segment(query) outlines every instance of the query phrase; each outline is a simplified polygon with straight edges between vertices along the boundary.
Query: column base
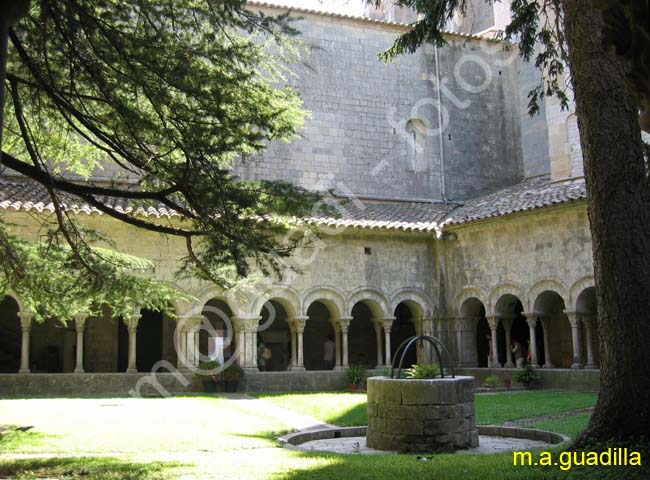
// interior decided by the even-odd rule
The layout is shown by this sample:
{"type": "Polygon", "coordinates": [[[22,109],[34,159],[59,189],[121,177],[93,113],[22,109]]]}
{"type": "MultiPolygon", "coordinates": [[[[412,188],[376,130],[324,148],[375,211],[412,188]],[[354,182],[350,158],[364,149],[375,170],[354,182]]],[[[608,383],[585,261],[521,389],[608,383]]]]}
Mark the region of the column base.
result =
{"type": "Polygon", "coordinates": [[[547,369],[552,369],[556,367],[553,364],[549,363],[545,363],[542,367],[542,368],[547,369]]]}
{"type": "Polygon", "coordinates": [[[582,369],[583,367],[581,363],[575,363],[571,365],[571,368],[574,369],[582,369]]]}
{"type": "Polygon", "coordinates": [[[339,365],[335,366],[333,370],[336,371],[340,371],[344,370],[343,366],[339,365]]]}
{"type": "Polygon", "coordinates": [[[130,368],[126,370],[126,373],[138,373],[137,369],[133,368],[130,368]]]}
{"type": "Polygon", "coordinates": [[[291,371],[299,372],[303,372],[307,370],[306,369],[304,366],[295,366],[291,368],[291,371]]]}
{"type": "Polygon", "coordinates": [[[598,367],[597,365],[592,363],[588,363],[585,367],[585,369],[598,369],[598,367]]]}
{"type": "Polygon", "coordinates": [[[243,368],[244,372],[249,373],[257,373],[261,371],[256,367],[245,367],[243,368]]]}
{"type": "Polygon", "coordinates": [[[21,368],[18,372],[20,374],[27,374],[31,372],[32,371],[28,368],[24,368],[26,369],[21,368]]]}
{"type": "Polygon", "coordinates": [[[81,374],[85,373],[85,370],[82,368],[75,368],[74,371],[75,374],[81,374]]]}
{"type": "Polygon", "coordinates": [[[504,366],[504,368],[515,368],[516,366],[515,364],[511,362],[507,362],[504,366]]]}

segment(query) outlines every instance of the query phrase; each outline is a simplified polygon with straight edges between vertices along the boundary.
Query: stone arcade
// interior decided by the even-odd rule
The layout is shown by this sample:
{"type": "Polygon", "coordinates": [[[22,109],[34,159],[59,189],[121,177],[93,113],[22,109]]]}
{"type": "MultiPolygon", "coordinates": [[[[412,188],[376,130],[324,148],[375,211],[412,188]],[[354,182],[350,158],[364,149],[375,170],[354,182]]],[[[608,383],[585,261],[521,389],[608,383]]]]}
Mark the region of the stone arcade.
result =
{"type": "MultiPolygon", "coordinates": [[[[0,373],[0,389],[15,393],[38,388],[24,378],[42,378],[46,389],[48,374],[65,372],[70,391],[85,384],[100,392],[103,384],[121,389],[120,378],[95,374],[147,372],[162,359],[184,371],[198,363],[199,353],[207,353],[210,340],[200,324],[206,318],[222,336],[232,323],[235,341],[223,351],[227,358],[237,345],[250,389],[335,388],[343,382],[340,370],[353,363],[383,368],[401,341],[415,334],[435,334],[454,350],[459,367],[512,368],[516,363],[510,344],[518,342],[536,367],[547,369],[596,369],[598,365],[596,307],[585,187],[574,113],[561,111],[554,99],[544,99],[539,116],[528,117],[526,94],[539,79],[534,68],[489,38],[504,25],[503,10],[477,0],[474,20],[452,24],[445,48],[428,47],[385,66],[377,57],[408,26],[394,21],[396,12],[369,12],[370,19],[296,10],[304,41],[313,46],[308,67],[296,66],[295,84],[312,114],[298,140],[289,145],[272,144],[263,155],[241,160],[235,167],[238,176],[253,179],[283,179],[313,190],[334,189],[338,196],[354,198],[341,208],[341,218],[314,218],[309,221],[321,227],[317,247],[294,256],[304,273],[264,281],[248,291],[221,291],[196,279],[177,282],[174,277],[185,247],[179,242],[117,222],[71,197],[65,207],[90,228],[108,233],[119,249],[157,262],[156,278],[171,282],[198,299],[190,305],[176,302],[177,321],[135,306],[130,316],[116,319],[109,310],[100,315],[36,322],[13,293],[0,300],[0,373]],[[331,334],[335,342],[335,371],[311,376],[303,372],[323,371],[323,344],[331,334]],[[271,350],[263,372],[258,373],[257,345],[260,340],[271,350]],[[92,379],[75,383],[74,377],[92,379]]],[[[3,217],[23,239],[36,239],[40,220],[53,211],[44,189],[6,170],[0,176],[0,207],[3,217]]],[[[137,216],[155,216],[173,222],[182,221],[177,213],[162,207],[131,207],[116,199],[105,199],[110,206],[137,216]]],[[[249,6],[276,15],[285,9],[251,1],[249,6]]],[[[114,168],[95,173],[97,181],[119,178],[114,168]]]]}

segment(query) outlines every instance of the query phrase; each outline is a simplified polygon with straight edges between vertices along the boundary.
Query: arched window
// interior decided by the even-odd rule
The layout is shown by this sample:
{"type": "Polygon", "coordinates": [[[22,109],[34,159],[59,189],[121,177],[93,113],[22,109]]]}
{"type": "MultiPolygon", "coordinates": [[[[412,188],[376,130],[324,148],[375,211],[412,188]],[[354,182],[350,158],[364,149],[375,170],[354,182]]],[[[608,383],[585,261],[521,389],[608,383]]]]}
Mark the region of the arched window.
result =
{"type": "Polygon", "coordinates": [[[405,126],[407,140],[408,164],[408,169],[417,172],[429,171],[429,153],[426,133],[427,129],[423,121],[418,119],[410,119],[405,126]]]}

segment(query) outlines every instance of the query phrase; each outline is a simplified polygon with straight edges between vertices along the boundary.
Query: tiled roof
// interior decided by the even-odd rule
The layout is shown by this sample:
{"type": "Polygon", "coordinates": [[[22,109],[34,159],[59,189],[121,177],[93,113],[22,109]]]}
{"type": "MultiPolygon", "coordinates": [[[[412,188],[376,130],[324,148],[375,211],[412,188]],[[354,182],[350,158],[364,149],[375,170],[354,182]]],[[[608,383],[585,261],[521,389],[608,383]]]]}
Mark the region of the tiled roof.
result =
{"type": "MultiPolygon", "coordinates": [[[[362,199],[349,200],[335,207],[336,216],[322,216],[305,219],[310,224],[332,228],[355,228],[440,233],[445,226],[461,224],[586,199],[585,180],[577,179],[560,182],[550,182],[549,176],[540,176],[468,201],[461,205],[457,204],[370,200],[362,199]]],[[[54,210],[52,202],[43,186],[25,178],[0,176],[0,209],[41,212],[54,210]]],[[[162,205],[148,205],[119,198],[107,197],[96,197],[100,201],[119,212],[139,216],[160,218],[178,216],[177,212],[162,205]]],[[[62,194],[64,208],[74,213],[103,214],[99,210],[70,195],[62,194]]]]}
{"type": "Polygon", "coordinates": [[[517,184],[500,190],[465,202],[464,205],[454,210],[444,222],[445,225],[460,224],[500,216],[586,199],[586,189],[584,179],[574,179],[558,182],[551,182],[549,176],[545,175],[525,180],[517,184]]]}
{"type": "Polygon", "coordinates": [[[439,231],[441,223],[457,205],[441,203],[423,203],[392,201],[382,201],[355,199],[346,202],[336,208],[339,218],[327,217],[315,217],[308,221],[324,227],[345,227],[375,229],[383,229],[426,232],[439,231]]]}
{"type": "MultiPolygon", "coordinates": [[[[34,211],[41,212],[45,211],[54,212],[54,206],[46,189],[39,183],[20,177],[12,177],[0,176],[0,209],[10,210],[34,211]]],[[[150,205],[143,202],[135,202],[121,198],[97,196],[95,198],[108,207],[122,213],[146,217],[168,217],[179,216],[177,212],[161,204],[155,205],[150,205]]],[[[72,213],[99,214],[104,213],[74,196],[64,193],[60,195],[64,209],[72,213]]]]}

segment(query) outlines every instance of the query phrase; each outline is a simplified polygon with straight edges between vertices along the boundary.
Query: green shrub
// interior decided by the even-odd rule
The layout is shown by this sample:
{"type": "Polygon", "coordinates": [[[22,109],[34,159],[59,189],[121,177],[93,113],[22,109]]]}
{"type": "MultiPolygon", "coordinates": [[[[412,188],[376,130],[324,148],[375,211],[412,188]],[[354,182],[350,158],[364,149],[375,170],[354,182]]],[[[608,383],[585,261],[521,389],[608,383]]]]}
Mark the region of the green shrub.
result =
{"type": "Polygon", "coordinates": [[[244,371],[237,363],[233,363],[224,368],[224,369],[221,373],[221,378],[226,381],[239,381],[244,375],[244,371]]]}
{"type": "Polygon", "coordinates": [[[484,379],[484,385],[487,387],[492,388],[497,387],[500,385],[500,381],[499,377],[492,375],[489,376],[484,379]]]}
{"type": "Polygon", "coordinates": [[[352,365],[345,371],[345,377],[348,384],[353,385],[361,385],[365,383],[368,375],[368,368],[364,365],[352,365]]]}
{"type": "Polygon", "coordinates": [[[200,362],[198,368],[197,376],[204,380],[208,379],[217,382],[221,380],[221,375],[222,371],[218,370],[221,366],[220,362],[214,361],[200,362]]]}
{"type": "Polygon", "coordinates": [[[415,364],[417,365],[412,365],[412,367],[406,370],[406,378],[415,379],[428,379],[435,378],[439,376],[441,372],[439,364],[415,364]]]}
{"type": "Polygon", "coordinates": [[[514,375],[514,379],[519,383],[525,386],[530,387],[535,387],[541,385],[542,377],[529,363],[525,367],[517,371],[514,375]]]}

